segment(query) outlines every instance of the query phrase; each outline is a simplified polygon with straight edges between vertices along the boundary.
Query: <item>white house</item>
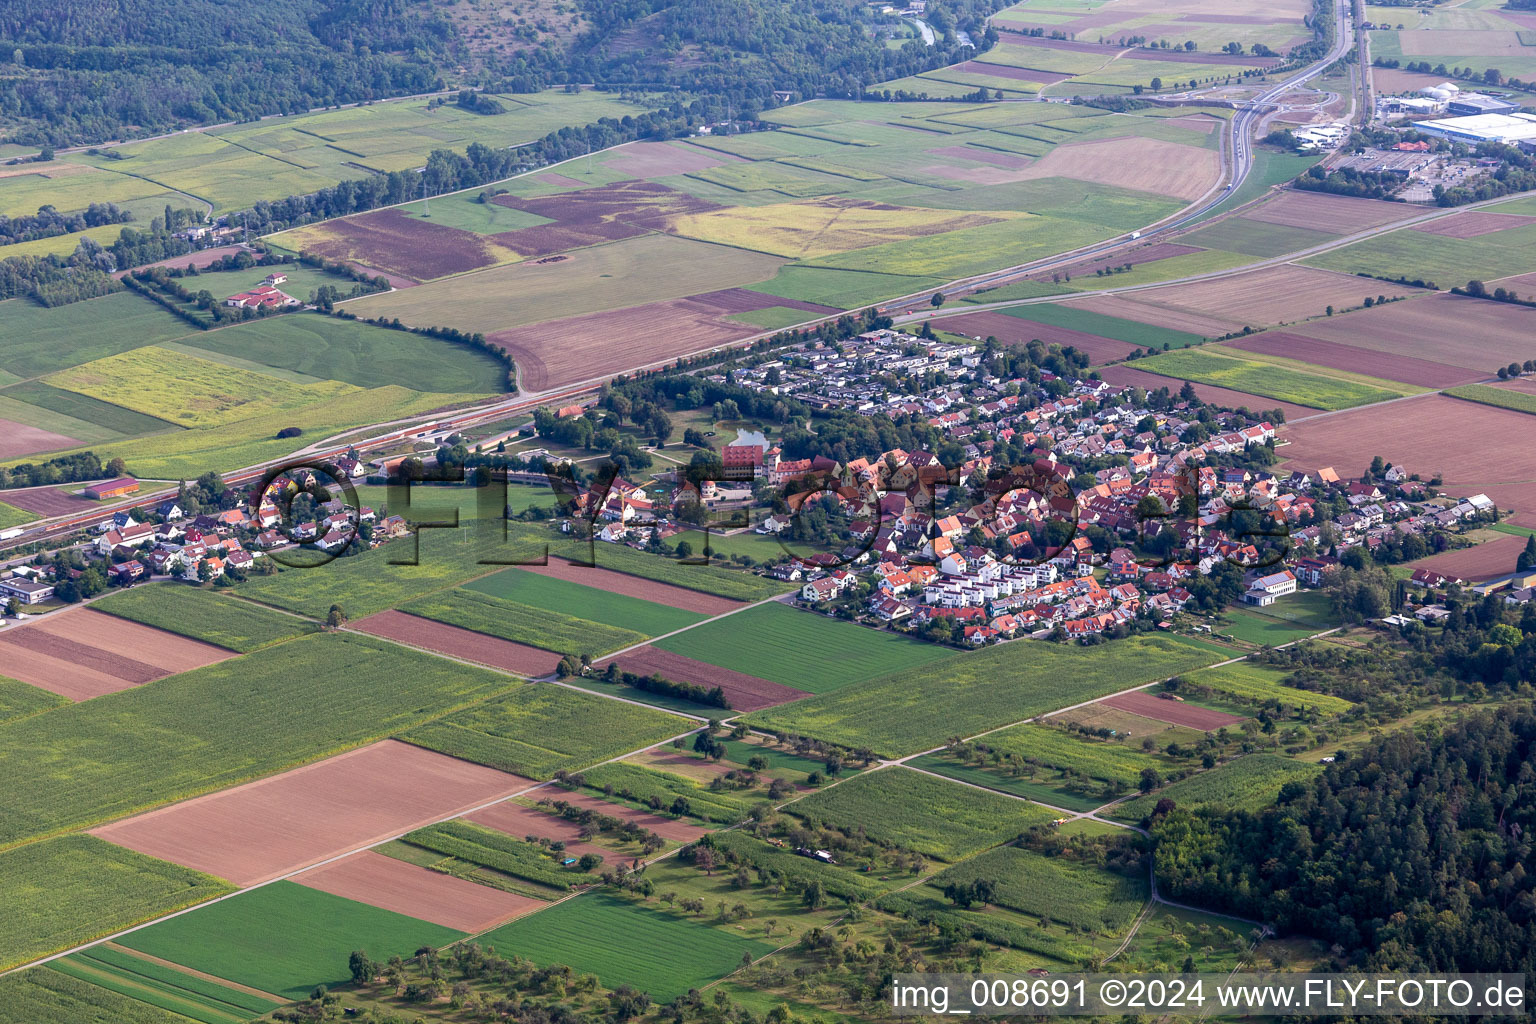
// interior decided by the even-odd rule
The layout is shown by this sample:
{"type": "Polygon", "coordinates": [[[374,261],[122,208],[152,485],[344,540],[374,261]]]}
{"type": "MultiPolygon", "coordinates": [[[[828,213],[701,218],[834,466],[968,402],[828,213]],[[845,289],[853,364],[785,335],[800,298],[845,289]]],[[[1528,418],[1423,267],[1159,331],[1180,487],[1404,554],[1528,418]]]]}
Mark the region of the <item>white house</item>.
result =
{"type": "Polygon", "coordinates": [[[1244,595],[1244,602],[1261,606],[1268,606],[1274,603],[1278,597],[1297,592],[1297,579],[1289,569],[1258,578],[1253,581],[1244,595]]]}

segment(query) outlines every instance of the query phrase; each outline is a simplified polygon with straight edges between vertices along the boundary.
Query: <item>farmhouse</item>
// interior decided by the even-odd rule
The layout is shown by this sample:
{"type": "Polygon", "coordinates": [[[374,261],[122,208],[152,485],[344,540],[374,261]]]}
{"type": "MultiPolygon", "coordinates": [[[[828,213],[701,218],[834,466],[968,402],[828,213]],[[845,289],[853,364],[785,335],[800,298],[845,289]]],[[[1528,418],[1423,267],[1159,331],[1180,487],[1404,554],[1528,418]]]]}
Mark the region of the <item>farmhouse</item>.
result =
{"type": "Polygon", "coordinates": [[[131,477],[124,477],[91,485],[84,489],[85,496],[93,500],[100,500],[134,493],[139,490],[139,482],[131,477]]]}
{"type": "Polygon", "coordinates": [[[249,291],[236,294],[226,298],[223,303],[226,307],[255,309],[260,308],[268,309],[294,307],[301,304],[299,300],[269,285],[262,285],[249,291]]]}

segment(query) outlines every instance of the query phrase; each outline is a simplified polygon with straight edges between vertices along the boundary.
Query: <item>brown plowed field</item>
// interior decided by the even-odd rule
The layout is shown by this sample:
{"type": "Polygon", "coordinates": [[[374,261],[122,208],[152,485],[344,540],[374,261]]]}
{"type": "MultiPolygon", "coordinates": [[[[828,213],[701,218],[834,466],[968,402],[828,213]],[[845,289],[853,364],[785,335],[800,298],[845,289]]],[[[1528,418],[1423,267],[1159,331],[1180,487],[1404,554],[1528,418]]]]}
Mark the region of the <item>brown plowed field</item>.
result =
{"type": "Polygon", "coordinates": [[[554,556],[547,565],[523,565],[520,569],[679,609],[711,615],[717,615],[740,608],[741,602],[595,566],[579,566],[554,556]]]}
{"type": "Polygon", "coordinates": [[[626,758],[629,762],[685,776],[704,785],[709,785],[716,779],[734,771],[738,766],[702,758],[675,750],[669,747],[660,747],[626,758]]]}
{"type": "Polygon", "coordinates": [[[1375,454],[1420,474],[1426,479],[1440,474],[1446,492],[1460,497],[1484,492],[1502,508],[1536,513],[1536,469],[1531,458],[1529,414],[1466,402],[1433,393],[1417,397],[1347,411],[1284,427],[1280,435],[1291,443],[1280,449],[1284,469],[1311,471],[1331,465],[1345,478],[1359,476],[1375,454]]]}
{"type": "Polygon", "coordinates": [[[563,841],[568,855],[578,857],[591,852],[610,862],[618,856],[615,852],[582,839],[580,825],[556,814],[527,807],[511,801],[503,801],[465,815],[464,820],[501,832],[518,839],[526,840],[528,836],[563,841]]]}
{"type": "Polygon", "coordinates": [[[1496,284],[1510,290],[1515,290],[1521,298],[1530,298],[1531,290],[1536,289],[1536,272],[1498,279],[1496,284]]]}
{"type": "Polygon", "coordinates": [[[1242,324],[1234,324],[1227,319],[1170,307],[1141,302],[1132,296],[1102,295],[1068,301],[1067,305],[1122,318],[1188,332],[1210,338],[1216,338],[1241,328],[1242,324]]]}
{"type": "Polygon", "coordinates": [[[1343,235],[1410,217],[1421,211],[1414,207],[1388,202],[1293,190],[1285,190],[1243,214],[1244,219],[1289,226],[1315,229],[1325,226],[1328,231],[1343,235]]]}
{"type": "Polygon", "coordinates": [[[1458,239],[1467,239],[1529,225],[1536,221],[1534,217],[1475,211],[1470,211],[1439,219],[1413,229],[1417,232],[1458,239]]]}
{"type": "Polygon", "coordinates": [[[92,834],[129,849],[224,878],[242,887],[279,877],[357,849],[374,844],[535,786],[531,780],[446,756],[394,740],[386,740],[273,776],[182,802],[92,830],[92,834]]]}
{"type": "Polygon", "coordinates": [[[522,388],[541,391],[648,364],[663,362],[759,333],[755,326],[723,320],[717,311],[685,299],[675,299],[510,328],[487,334],[488,341],[510,353],[516,363],[522,388]]]}
{"type": "Polygon", "coordinates": [[[1285,331],[1269,331],[1248,337],[1235,339],[1224,343],[1227,347],[1282,356],[1321,366],[1374,376],[1413,385],[1437,389],[1480,380],[1487,374],[1447,364],[1401,355],[1388,356],[1367,349],[1325,341],[1285,331]]]}
{"type": "Polygon", "coordinates": [[[365,633],[532,678],[553,673],[561,655],[540,649],[394,610],[387,610],[350,623],[350,627],[365,633]]]}
{"type": "Polygon", "coordinates": [[[37,622],[0,632],[0,666],[4,674],[77,701],[115,692],[234,657],[232,651],[84,608],[74,608],[52,614],[37,622]]]}
{"type": "Polygon", "coordinates": [[[719,205],[650,181],[627,181],[548,196],[525,198],[504,194],[492,198],[494,203],[550,219],[553,223],[490,235],[491,240],[529,259],[572,249],[637,236],[665,228],[670,217],[722,209],[719,205]]]}
{"type": "Polygon", "coordinates": [[[1002,343],[1023,345],[1036,338],[1044,342],[1072,346],[1088,354],[1094,365],[1125,357],[1139,347],[1125,342],[1051,325],[1038,323],[996,312],[978,312],[934,320],[937,329],[974,337],[996,337],[1002,343]]]}
{"type": "Polygon", "coordinates": [[[511,893],[432,870],[371,851],[363,851],[330,864],[307,871],[292,880],[303,886],[468,933],[481,932],[548,906],[546,901],[511,893]]]}
{"type": "Polygon", "coordinates": [[[646,646],[623,654],[614,659],[624,671],[639,674],[656,674],[675,681],[692,683],[709,688],[720,686],[731,707],[741,712],[750,712],[805,698],[809,693],[764,679],[725,669],[651,646],[646,646]]]}
{"type": "Polygon", "coordinates": [[[140,269],[161,267],[183,269],[190,265],[202,269],[227,255],[235,255],[241,252],[250,250],[242,244],[234,244],[199,250],[176,257],[118,271],[112,274],[113,278],[120,279],[133,269],[140,269]]]}
{"type": "MultiPolygon", "coordinates": [[[[1318,410],[1248,393],[1210,385],[1196,383],[1192,385],[1202,401],[1232,408],[1246,407],[1255,412],[1278,408],[1283,411],[1288,421],[1317,415],[1318,410]]],[[[1167,387],[1175,396],[1182,389],[1183,381],[1122,365],[1101,367],[1098,371],[1103,379],[1111,384],[1138,387],[1148,391],[1167,387]]]]}
{"type": "MultiPolygon", "coordinates": [[[[55,485],[0,491],[0,502],[47,517],[86,512],[99,507],[98,503],[77,495],[68,494],[55,485]]],[[[85,484],[71,484],[70,487],[81,487],[85,484]]]]}
{"type": "Polygon", "coordinates": [[[1478,582],[1509,574],[1516,571],[1518,559],[1526,543],[1526,537],[1500,534],[1495,538],[1471,547],[1441,553],[1410,563],[1413,568],[1427,568],[1447,576],[1478,582]]]}
{"type": "Polygon", "coordinates": [[[744,288],[727,288],[692,296],[687,301],[717,310],[723,314],[734,314],[772,307],[784,307],[829,315],[843,312],[840,308],[799,300],[770,296],[744,288]]]}
{"type": "Polygon", "coordinates": [[[43,452],[61,450],[77,446],[81,443],[75,439],[25,424],[0,418],[0,458],[8,459],[43,452]]]}
{"type": "Polygon", "coordinates": [[[372,267],[421,281],[494,265],[500,260],[488,249],[483,238],[471,232],[408,216],[397,209],[385,209],[329,222],[321,229],[325,237],[304,244],[306,251],[339,261],[358,260],[372,267]]]}
{"type": "Polygon", "coordinates": [[[1360,305],[1366,296],[1419,294],[1421,290],[1345,274],[1288,265],[1278,265],[1227,277],[1161,287],[1135,293],[1134,302],[1186,310],[1221,317],[1239,324],[1255,326],[1291,323],[1324,315],[1327,307],[1346,308],[1360,305]]]}
{"type": "Polygon", "coordinates": [[[1244,720],[1241,716],[1194,706],[1178,701],[1164,699],[1139,691],[1105,698],[1098,703],[1156,720],[1203,731],[1208,731],[1235,724],[1244,720]]]}
{"type": "MultiPolygon", "coordinates": [[[[1443,293],[1323,319],[1291,328],[1294,333],[1377,352],[1387,360],[1408,356],[1464,367],[1490,377],[1498,366],[1536,358],[1536,334],[1531,331],[1532,311],[1524,307],[1443,293]]],[[[1383,282],[1362,282],[1365,288],[1376,290],[1383,282]]]]}
{"type": "Polygon", "coordinates": [[[635,178],[647,178],[686,173],[731,163],[744,162],[744,158],[683,143],[676,145],[665,142],[634,142],[619,148],[606,159],[606,166],[635,178]]]}
{"type": "Polygon", "coordinates": [[[556,788],[546,794],[552,799],[588,808],[602,814],[634,822],[640,827],[654,832],[665,839],[686,843],[697,839],[710,830],[684,821],[633,808],[625,804],[609,801],[585,791],[567,791],[556,788]]]}

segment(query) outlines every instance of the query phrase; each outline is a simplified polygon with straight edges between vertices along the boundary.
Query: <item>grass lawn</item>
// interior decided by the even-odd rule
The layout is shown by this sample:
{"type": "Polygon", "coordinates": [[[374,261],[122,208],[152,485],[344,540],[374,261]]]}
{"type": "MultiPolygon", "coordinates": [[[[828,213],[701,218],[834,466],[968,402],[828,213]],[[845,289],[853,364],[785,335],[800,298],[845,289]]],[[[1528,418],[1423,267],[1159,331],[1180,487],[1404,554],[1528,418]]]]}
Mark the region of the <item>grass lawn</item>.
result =
{"type": "Polygon", "coordinates": [[[1497,523],[1486,528],[1496,532],[1511,535],[1528,537],[1536,536],[1536,529],[1521,527],[1505,523],[1497,523]]]}
{"type": "Polygon", "coordinates": [[[860,830],[877,843],[909,849],[951,863],[987,847],[1007,841],[1029,827],[1052,819],[1052,812],[1001,795],[988,793],[896,766],[867,772],[788,805],[785,810],[809,823],[831,825],[851,831],[860,830]]]}
{"type": "Polygon", "coordinates": [[[401,606],[402,611],[500,638],[560,653],[586,654],[596,656],[645,642],[647,634],[602,624],[543,607],[509,601],[483,593],[456,588],[438,592],[401,606]]]}
{"type": "Polygon", "coordinates": [[[823,694],[859,680],[955,658],[952,650],[773,603],[725,617],[660,641],[655,646],[681,655],[811,692],[823,694]]]}
{"type": "Polygon", "coordinates": [[[233,785],[404,731],[423,721],[517,685],[507,677],[405,649],[395,644],[351,634],[315,634],[251,654],[0,726],[0,773],[9,783],[0,793],[0,845],[98,823],[185,797],[233,785]]]}
{"type": "MultiPolygon", "coordinates": [[[[1165,343],[1174,348],[1181,348],[1204,341],[1202,337],[1190,333],[1107,315],[1063,305],[1044,303],[999,310],[999,312],[1024,320],[1098,335],[1138,345],[1160,349],[1165,343]]],[[[1119,275],[1106,280],[1118,283],[1119,275]]]]}
{"type": "Polygon", "coordinates": [[[36,521],[40,518],[36,513],[26,511],[4,503],[0,501],[0,529],[12,527],[36,521]]]}
{"type": "Polygon", "coordinates": [[[728,315],[725,319],[766,330],[778,330],[799,324],[817,317],[817,313],[785,306],[770,306],[763,309],[728,315]]]}
{"type": "Polygon", "coordinates": [[[1277,357],[1269,357],[1210,345],[1194,350],[1164,353],[1133,363],[1137,368],[1175,378],[1235,389],[1324,410],[1339,410],[1421,393],[1424,389],[1277,357]]]}
{"type": "Polygon", "coordinates": [[[686,732],[695,724],[664,712],[598,697],[550,683],[526,685],[505,695],[407,731],[400,737],[420,746],[524,776],[548,780],[557,770],[582,768],[686,732]]]}
{"type": "Polygon", "coordinates": [[[626,983],[650,994],[653,1000],[662,1003],[735,971],[746,954],[756,959],[769,954],[777,944],[748,938],[601,892],[590,892],[477,937],[482,946],[494,946],[502,955],[517,954],[542,965],[565,964],[579,973],[594,973],[606,988],[626,983]]]}
{"type": "Polygon", "coordinates": [[[148,857],[88,835],[67,835],[23,846],[0,854],[0,877],[5,878],[6,912],[0,916],[0,969],[5,969],[231,891],[222,880],[148,857]]]}
{"type": "Polygon", "coordinates": [[[318,626],[305,620],[212,590],[174,583],[158,583],[114,592],[92,603],[92,609],[244,653],[317,630],[318,626]]]}
{"type": "Polygon", "coordinates": [[[552,609],[587,620],[652,636],[674,631],[702,620],[704,615],[522,570],[513,568],[468,583],[462,588],[521,604],[552,609]]]}
{"type": "Polygon", "coordinates": [[[1136,637],[1090,648],[1035,641],[1018,641],[969,652],[933,665],[921,666],[849,685],[842,689],[748,716],[748,722],[771,730],[801,733],[856,748],[868,746],[885,756],[898,756],[941,746],[953,735],[970,736],[1040,714],[1214,663],[1222,657],[1166,637],[1136,637]]]}
{"type": "Polygon", "coordinates": [[[1319,764],[1300,762],[1277,754],[1257,753],[1239,758],[1113,807],[1105,816],[1134,823],[1149,814],[1161,798],[1173,799],[1178,806],[1191,808],[1206,807],[1255,811],[1274,802],[1282,785],[1287,781],[1308,779],[1323,770],[1319,764]]]}
{"type": "Polygon", "coordinates": [[[347,957],[359,948],[381,963],[392,955],[409,956],[422,945],[442,946],[462,937],[464,933],[284,881],[242,893],[222,902],[133,933],[118,940],[120,944],[217,977],[294,999],[304,999],[317,984],[332,987],[351,981],[347,957]]]}

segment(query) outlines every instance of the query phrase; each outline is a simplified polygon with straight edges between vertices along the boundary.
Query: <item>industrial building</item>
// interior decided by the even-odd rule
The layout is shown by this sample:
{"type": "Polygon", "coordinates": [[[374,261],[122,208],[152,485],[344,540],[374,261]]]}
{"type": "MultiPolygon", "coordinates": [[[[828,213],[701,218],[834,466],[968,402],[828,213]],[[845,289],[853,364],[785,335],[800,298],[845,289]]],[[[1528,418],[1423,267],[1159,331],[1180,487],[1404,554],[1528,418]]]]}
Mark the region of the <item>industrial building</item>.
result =
{"type": "Polygon", "coordinates": [[[1536,143],[1536,114],[1514,113],[1489,113],[1422,121],[1413,124],[1411,128],[1423,134],[1474,145],[1492,142],[1530,146],[1536,143]]]}

